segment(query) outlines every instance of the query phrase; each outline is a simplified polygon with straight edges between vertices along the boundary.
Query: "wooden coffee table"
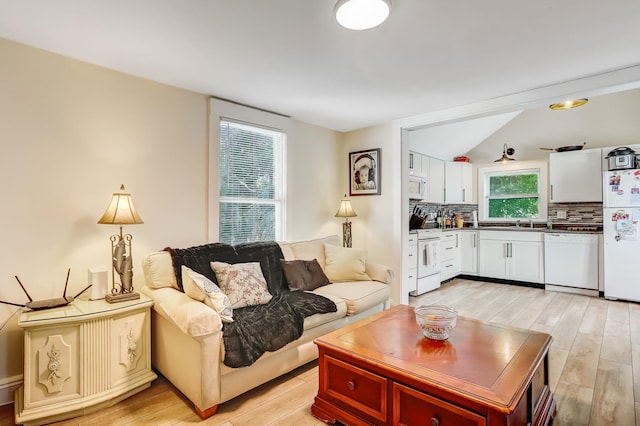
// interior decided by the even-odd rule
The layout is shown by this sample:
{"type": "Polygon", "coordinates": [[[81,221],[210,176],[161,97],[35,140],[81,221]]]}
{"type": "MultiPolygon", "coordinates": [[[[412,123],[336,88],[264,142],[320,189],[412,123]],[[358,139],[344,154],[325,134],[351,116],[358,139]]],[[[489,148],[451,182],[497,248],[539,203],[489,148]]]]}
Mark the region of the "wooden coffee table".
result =
{"type": "Polygon", "coordinates": [[[316,339],[319,352],[319,390],[311,409],[314,416],[328,423],[339,421],[349,425],[418,425],[445,426],[486,425],[490,426],[523,425],[545,425],[549,423],[556,405],[548,384],[548,354],[551,338],[548,334],[504,326],[461,317],[445,342],[425,339],[415,320],[413,307],[400,305],[393,308],[316,339]]]}

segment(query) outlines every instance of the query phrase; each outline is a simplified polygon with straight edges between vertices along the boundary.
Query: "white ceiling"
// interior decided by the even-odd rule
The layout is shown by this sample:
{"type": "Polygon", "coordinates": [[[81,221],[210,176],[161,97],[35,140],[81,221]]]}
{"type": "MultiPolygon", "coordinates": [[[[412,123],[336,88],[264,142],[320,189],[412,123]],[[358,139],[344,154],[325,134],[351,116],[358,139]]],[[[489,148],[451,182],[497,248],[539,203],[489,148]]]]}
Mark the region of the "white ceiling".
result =
{"type": "Polygon", "coordinates": [[[341,28],[333,17],[334,0],[10,0],[0,0],[0,37],[12,40],[145,78],[289,115],[299,120],[344,132],[401,118],[467,104],[640,64],[640,0],[511,0],[393,0],[391,16],[382,26],[358,33],[341,28]]]}

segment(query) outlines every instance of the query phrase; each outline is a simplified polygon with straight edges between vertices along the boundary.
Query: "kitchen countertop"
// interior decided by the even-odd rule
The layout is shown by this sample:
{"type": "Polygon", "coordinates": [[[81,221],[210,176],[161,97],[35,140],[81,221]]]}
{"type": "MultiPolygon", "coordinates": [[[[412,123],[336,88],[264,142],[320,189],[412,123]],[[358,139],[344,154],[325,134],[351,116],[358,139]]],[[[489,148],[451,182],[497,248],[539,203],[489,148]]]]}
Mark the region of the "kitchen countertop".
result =
{"type": "MultiPolygon", "coordinates": [[[[545,228],[547,227],[537,227],[531,228],[527,225],[518,227],[514,225],[509,226],[489,225],[481,225],[478,227],[449,228],[440,230],[441,232],[462,231],[504,231],[527,232],[561,233],[572,234],[602,234],[603,232],[600,225],[571,225],[570,226],[564,225],[561,227],[550,229],[545,228]],[[596,230],[589,231],[568,229],[569,228],[596,228],[596,230]]],[[[439,228],[428,228],[435,231],[439,228]]],[[[409,232],[418,231],[416,230],[412,230],[409,232]]]]}

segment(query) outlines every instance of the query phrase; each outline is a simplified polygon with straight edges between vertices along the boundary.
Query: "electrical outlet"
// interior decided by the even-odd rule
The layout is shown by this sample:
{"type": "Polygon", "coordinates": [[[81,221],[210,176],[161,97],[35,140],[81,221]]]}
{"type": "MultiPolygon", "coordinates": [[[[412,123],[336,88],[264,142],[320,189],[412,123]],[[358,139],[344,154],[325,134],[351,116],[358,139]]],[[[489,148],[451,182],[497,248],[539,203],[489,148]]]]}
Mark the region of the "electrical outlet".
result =
{"type": "Polygon", "coordinates": [[[557,213],[557,219],[567,219],[567,211],[565,210],[558,210],[557,213]]]}

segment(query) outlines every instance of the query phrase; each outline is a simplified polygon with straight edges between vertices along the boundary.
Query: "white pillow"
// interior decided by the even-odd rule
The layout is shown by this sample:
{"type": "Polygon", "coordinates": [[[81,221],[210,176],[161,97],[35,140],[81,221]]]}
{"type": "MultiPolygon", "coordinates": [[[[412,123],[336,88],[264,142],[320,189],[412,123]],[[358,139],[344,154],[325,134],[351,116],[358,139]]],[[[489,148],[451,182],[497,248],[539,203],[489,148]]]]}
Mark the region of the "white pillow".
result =
{"type": "Polygon", "coordinates": [[[231,303],[229,299],[219,287],[205,276],[194,271],[182,264],[181,270],[182,274],[182,281],[184,290],[187,295],[194,299],[202,302],[216,311],[223,322],[233,322],[233,311],[231,303]]]}
{"type": "Polygon", "coordinates": [[[269,292],[267,284],[262,272],[259,262],[229,264],[222,262],[211,262],[210,265],[216,275],[217,280],[222,290],[229,298],[234,309],[248,306],[266,304],[271,300],[272,296],[269,292]]]}
{"type": "Polygon", "coordinates": [[[326,262],[325,273],[331,282],[352,281],[367,281],[372,279],[365,273],[367,251],[358,249],[346,248],[324,243],[326,262]]]}

